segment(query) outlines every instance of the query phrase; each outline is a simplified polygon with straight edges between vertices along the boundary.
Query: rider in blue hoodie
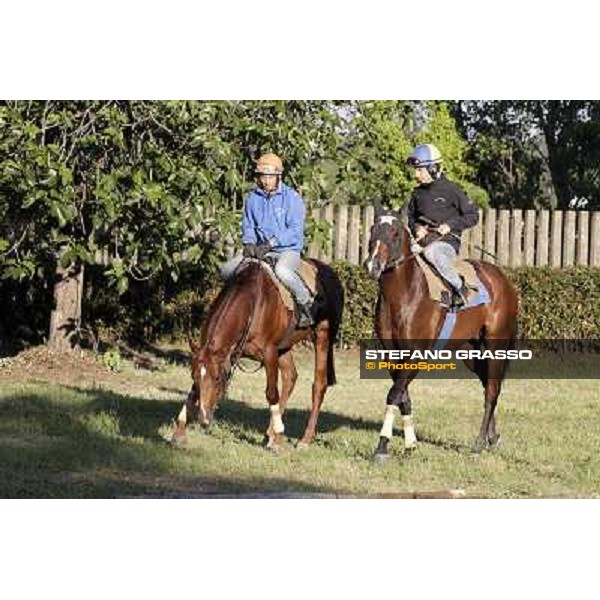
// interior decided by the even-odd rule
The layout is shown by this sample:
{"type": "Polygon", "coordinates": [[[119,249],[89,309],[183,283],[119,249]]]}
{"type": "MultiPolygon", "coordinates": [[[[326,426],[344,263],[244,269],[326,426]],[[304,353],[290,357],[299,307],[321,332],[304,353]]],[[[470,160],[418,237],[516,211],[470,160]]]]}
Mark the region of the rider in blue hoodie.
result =
{"type": "Polygon", "coordinates": [[[246,197],[242,223],[242,234],[243,252],[229,260],[221,269],[221,277],[226,280],[232,276],[243,258],[258,258],[271,257],[276,261],[275,274],[292,293],[303,313],[300,327],[313,324],[311,309],[313,302],[311,294],[297,273],[300,263],[300,255],[304,245],[305,206],[302,197],[294,190],[281,181],[283,167],[281,159],[274,154],[265,154],[258,160],[255,171],[258,178],[258,186],[246,197]]]}

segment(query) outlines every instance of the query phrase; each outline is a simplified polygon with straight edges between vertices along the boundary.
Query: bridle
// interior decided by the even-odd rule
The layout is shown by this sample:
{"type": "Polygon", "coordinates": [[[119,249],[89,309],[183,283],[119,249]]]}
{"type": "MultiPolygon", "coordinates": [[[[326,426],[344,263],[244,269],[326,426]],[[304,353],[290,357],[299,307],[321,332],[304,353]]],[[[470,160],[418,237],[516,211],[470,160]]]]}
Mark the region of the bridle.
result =
{"type": "MultiPolygon", "coordinates": [[[[385,267],[382,271],[383,273],[394,268],[407,261],[416,257],[414,253],[409,250],[408,254],[401,254],[398,256],[394,257],[395,252],[394,249],[395,243],[388,243],[388,241],[381,239],[377,239],[386,245],[392,256],[391,260],[387,261],[385,267]]],[[[403,227],[409,237],[410,243],[409,247],[416,243],[417,243],[409,228],[405,224],[403,227]]],[[[392,215],[384,215],[378,218],[381,220],[388,218],[394,221],[399,219],[392,215]]],[[[396,243],[400,246],[400,241],[396,243]]],[[[390,221],[389,226],[393,225],[390,221]]],[[[398,251],[401,252],[401,247],[398,251]]]]}

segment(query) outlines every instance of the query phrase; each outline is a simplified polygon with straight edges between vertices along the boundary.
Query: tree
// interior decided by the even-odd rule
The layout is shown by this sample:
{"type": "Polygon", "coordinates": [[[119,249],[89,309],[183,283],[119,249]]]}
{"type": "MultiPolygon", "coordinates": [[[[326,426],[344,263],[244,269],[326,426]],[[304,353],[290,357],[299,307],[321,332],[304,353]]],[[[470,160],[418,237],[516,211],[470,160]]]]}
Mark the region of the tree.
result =
{"type": "Polygon", "coordinates": [[[463,134],[471,141],[469,158],[477,170],[477,179],[480,185],[488,190],[495,206],[517,206],[522,208],[547,207],[567,208],[574,197],[586,197],[589,208],[600,206],[599,170],[600,146],[597,142],[600,127],[599,102],[595,101],[462,101],[453,105],[453,112],[463,134]]]}
{"type": "Polygon", "coordinates": [[[454,180],[464,188],[472,199],[481,206],[487,205],[488,199],[487,193],[474,183],[476,172],[466,161],[467,143],[461,136],[446,103],[442,102],[398,101],[350,101],[338,103],[335,108],[343,120],[341,145],[334,159],[322,162],[320,166],[322,179],[321,193],[325,198],[335,201],[368,204],[376,197],[383,199],[390,206],[397,208],[405,205],[415,186],[413,172],[406,165],[406,160],[415,145],[421,143],[433,143],[439,147],[444,157],[444,171],[454,180]]]}
{"type": "Polygon", "coordinates": [[[106,273],[109,282],[119,294],[126,290],[130,279],[144,280],[167,270],[175,280],[183,258],[206,269],[215,268],[221,257],[207,240],[206,231],[217,224],[222,232],[237,235],[242,196],[248,187],[256,154],[274,148],[285,156],[288,176],[311,189],[311,162],[335,148],[335,114],[327,110],[327,103],[287,102],[6,102],[0,105],[0,146],[3,158],[0,164],[0,271],[3,278],[40,280],[54,273],[54,308],[50,321],[49,344],[59,351],[74,347],[80,325],[85,266],[108,258],[106,273]]]}

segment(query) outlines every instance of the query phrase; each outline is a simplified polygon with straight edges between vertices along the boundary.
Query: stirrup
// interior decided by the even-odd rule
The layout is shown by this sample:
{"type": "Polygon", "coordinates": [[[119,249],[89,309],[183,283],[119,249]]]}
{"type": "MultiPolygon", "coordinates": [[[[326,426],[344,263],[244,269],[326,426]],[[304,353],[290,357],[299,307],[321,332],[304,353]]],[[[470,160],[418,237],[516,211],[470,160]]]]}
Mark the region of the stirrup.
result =
{"type": "Polygon", "coordinates": [[[469,288],[463,283],[463,286],[458,290],[453,289],[452,298],[452,303],[453,307],[457,308],[466,307],[468,303],[468,292],[469,288]]]}

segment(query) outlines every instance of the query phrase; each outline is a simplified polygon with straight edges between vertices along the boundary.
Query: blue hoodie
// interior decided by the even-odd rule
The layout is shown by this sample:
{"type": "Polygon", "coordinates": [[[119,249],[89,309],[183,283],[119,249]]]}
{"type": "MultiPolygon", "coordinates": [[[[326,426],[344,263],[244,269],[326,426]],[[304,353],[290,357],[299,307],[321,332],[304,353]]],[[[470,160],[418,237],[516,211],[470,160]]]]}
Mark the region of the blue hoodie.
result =
{"type": "Polygon", "coordinates": [[[304,232],[305,208],[303,199],[297,192],[285,184],[281,183],[276,191],[268,197],[262,189],[257,188],[248,195],[245,202],[242,224],[242,244],[259,244],[266,241],[270,241],[274,251],[287,251],[291,250],[300,253],[304,245],[304,232]]]}

